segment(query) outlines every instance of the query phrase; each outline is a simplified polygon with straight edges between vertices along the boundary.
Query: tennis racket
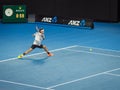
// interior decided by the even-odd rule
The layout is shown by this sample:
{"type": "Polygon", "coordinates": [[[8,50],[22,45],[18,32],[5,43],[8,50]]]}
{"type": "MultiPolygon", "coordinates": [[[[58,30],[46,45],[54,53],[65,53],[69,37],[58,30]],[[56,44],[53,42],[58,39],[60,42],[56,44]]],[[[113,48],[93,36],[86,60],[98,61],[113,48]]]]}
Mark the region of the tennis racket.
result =
{"type": "Polygon", "coordinates": [[[39,32],[39,28],[36,24],[36,28],[37,32],[39,32]]]}

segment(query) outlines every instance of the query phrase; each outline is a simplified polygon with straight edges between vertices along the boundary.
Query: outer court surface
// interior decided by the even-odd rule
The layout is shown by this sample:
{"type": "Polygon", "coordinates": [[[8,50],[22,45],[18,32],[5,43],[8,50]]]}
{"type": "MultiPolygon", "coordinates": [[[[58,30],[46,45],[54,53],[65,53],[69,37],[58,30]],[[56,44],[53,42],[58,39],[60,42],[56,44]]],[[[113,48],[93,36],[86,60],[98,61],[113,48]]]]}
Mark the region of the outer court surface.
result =
{"type": "Polygon", "coordinates": [[[92,31],[88,28],[79,28],[59,25],[45,24],[41,23],[9,24],[0,24],[0,61],[0,90],[120,90],[120,34],[120,23],[101,23],[95,22],[95,27],[92,31]],[[33,33],[36,32],[35,27],[37,25],[44,27],[46,39],[43,42],[53,54],[55,55],[51,57],[47,57],[46,53],[41,49],[36,49],[28,55],[27,55],[22,59],[17,59],[17,56],[22,53],[30,47],[34,39],[32,36],[33,33]]]}

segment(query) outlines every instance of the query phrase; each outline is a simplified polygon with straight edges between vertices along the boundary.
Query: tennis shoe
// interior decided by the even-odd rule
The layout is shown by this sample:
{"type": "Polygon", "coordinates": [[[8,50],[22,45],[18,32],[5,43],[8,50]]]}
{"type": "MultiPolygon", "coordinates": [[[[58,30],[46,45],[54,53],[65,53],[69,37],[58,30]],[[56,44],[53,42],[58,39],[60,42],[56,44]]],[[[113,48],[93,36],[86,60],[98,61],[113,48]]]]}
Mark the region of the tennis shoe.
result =
{"type": "Polygon", "coordinates": [[[53,56],[53,54],[51,53],[49,53],[48,56],[53,56]]]}
{"type": "Polygon", "coordinates": [[[18,59],[22,58],[24,55],[22,54],[18,56],[18,59]]]}

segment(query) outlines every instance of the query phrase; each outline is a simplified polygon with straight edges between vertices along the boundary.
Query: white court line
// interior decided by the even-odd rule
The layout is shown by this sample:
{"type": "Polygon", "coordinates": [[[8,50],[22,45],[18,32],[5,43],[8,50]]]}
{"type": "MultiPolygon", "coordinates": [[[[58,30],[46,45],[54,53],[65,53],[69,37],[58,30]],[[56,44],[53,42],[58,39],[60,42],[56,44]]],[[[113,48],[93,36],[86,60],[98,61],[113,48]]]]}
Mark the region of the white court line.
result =
{"type": "Polygon", "coordinates": [[[47,90],[53,90],[55,89],[51,89],[43,87],[33,85],[27,84],[16,82],[9,81],[5,80],[0,80],[0,82],[2,82],[14,84],[22,86],[26,86],[29,87],[42,89],[47,90]]]}
{"type": "Polygon", "coordinates": [[[80,47],[85,48],[89,48],[101,50],[110,51],[119,52],[120,54],[120,51],[116,50],[108,49],[98,48],[94,47],[82,46],[77,46],[80,47]]]}
{"type": "MultiPolygon", "coordinates": [[[[70,46],[62,48],[51,50],[49,51],[52,52],[58,51],[71,48],[79,46],[77,45],[72,45],[74,46],[70,46]]],[[[15,58],[11,58],[2,60],[0,60],[0,63],[3,62],[14,60],[18,59],[16,56],[15,58]]],[[[25,57],[34,56],[35,55],[44,54],[46,52],[40,52],[42,53],[37,53],[24,56],[25,57]]]]}
{"type": "Polygon", "coordinates": [[[114,74],[110,73],[106,73],[104,74],[115,76],[120,76],[119,74],[114,74]]]}
{"type": "Polygon", "coordinates": [[[82,51],[78,50],[66,49],[66,50],[70,51],[79,52],[92,54],[102,55],[107,56],[116,57],[120,58],[120,56],[116,55],[107,54],[94,52],[92,51],[82,51]]]}
{"type": "Polygon", "coordinates": [[[72,83],[80,81],[91,78],[101,75],[108,73],[113,71],[120,70],[120,68],[115,68],[117,69],[114,69],[103,72],[92,75],[85,77],[77,79],[70,81],[59,84],[48,87],[50,89],[61,86],[72,83]]]}

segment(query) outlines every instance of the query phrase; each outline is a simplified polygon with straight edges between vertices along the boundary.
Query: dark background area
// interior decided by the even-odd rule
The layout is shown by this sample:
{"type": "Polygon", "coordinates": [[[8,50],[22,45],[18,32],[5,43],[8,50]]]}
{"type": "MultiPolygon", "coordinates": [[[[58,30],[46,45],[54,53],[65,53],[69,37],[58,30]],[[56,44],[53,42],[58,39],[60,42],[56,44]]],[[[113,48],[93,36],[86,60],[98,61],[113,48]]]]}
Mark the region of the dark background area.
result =
{"type": "Polygon", "coordinates": [[[100,21],[115,22],[119,22],[120,20],[120,8],[119,3],[120,1],[118,0],[0,0],[0,18],[2,18],[2,6],[5,5],[19,5],[23,4],[27,6],[27,15],[30,14],[40,15],[51,16],[69,17],[71,17],[75,19],[84,18],[92,19],[96,21],[100,21]]]}

